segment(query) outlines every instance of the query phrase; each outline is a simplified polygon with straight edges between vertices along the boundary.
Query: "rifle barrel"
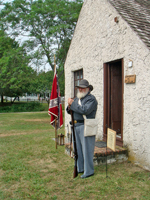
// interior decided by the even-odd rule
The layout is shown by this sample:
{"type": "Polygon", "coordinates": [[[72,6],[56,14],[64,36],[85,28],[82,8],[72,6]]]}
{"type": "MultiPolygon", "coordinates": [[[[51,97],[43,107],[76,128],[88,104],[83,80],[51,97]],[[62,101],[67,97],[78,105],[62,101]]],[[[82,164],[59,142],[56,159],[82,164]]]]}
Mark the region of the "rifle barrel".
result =
{"type": "Polygon", "coordinates": [[[77,159],[78,157],[77,152],[76,141],[74,127],[74,121],[73,112],[74,111],[70,110],[71,114],[72,126],[71,125],[72,129],[73,138],[73,142],[74,146],[73,144],[74,152],[74,158],[75,162],[74,169],[73,178],[76,178],[78,176],[77,165],[77,159]]]}

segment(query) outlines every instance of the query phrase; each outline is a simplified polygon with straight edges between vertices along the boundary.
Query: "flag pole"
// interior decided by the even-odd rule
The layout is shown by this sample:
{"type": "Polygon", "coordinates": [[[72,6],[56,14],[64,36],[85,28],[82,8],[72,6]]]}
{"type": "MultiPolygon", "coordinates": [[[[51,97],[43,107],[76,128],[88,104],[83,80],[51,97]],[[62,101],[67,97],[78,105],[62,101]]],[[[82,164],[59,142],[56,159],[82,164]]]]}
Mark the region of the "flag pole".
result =
{"type": "Polygon", "coordinates": [[[59,88],[57,75],[56,71],[56,67],[55,54],[54,57],[54,69],[53,67],[54,72],[54,76],[53,81],[51,94],[50,98],[50,102],[48,112],[49,115],[51,115],[51,119],[50,124],[54,127],[55,131],[55,146],[57,150],[58,141],[58,139],[57,132],[58,128],[61,128],[63,124],[63,114],[62,109],[61,98],[59,88]]]}
{"type": "Polygon", "coordinates": [[[57,118],[55,116],[55,149],[57,149],[57,118]]]}
{"type": "MultiPolygon", "coordinates": [[[[57,150],[57,117],[55,117],[55,147],[57,150]]],[[[55,54],[54,55],[54,77],[56,72],[56,67],[55,54]]]]}

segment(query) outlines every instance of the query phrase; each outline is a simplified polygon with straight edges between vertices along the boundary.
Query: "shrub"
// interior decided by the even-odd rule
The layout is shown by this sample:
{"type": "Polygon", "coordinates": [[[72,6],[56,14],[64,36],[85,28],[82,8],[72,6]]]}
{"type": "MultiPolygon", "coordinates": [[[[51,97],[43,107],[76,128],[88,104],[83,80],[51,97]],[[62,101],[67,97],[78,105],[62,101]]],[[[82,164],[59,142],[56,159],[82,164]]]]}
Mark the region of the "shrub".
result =
{"type": "Polygon", "coordinates": [[[38,102],[31,102],[29,103],[18,103],[10,105],[8,104],[7,106],[5,103],[5,106],[0,106],[0,113],[11,112],[24,112],[39,111],[44,111],[45,108],[44,107],[42,103],[38,102]]]}

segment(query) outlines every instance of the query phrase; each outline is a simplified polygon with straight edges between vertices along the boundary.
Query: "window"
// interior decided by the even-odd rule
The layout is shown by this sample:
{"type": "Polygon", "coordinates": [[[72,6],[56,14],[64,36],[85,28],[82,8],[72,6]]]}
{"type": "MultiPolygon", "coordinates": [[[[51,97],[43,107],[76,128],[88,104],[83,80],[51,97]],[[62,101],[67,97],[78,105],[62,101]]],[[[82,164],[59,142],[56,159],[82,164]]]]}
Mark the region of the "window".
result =
{"type": "Polygon", "coordinates": [[[79,81],[83,79],[83,69],[76,71],[74,73],[74,97],[76,97],[77,93],[77,88],[75,86],[78,86],[79,85],[79,81]]]}

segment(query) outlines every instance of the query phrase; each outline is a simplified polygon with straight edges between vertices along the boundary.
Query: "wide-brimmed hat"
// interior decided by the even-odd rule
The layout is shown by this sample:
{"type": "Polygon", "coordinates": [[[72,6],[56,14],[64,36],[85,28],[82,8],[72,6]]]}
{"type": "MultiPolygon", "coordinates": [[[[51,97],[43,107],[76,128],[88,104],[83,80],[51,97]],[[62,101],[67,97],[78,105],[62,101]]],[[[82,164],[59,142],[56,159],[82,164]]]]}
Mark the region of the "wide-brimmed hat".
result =
{"type": "Polygon", "coordinates": [[[82,79],[79,83],[80,84],[75,87],[82,88],[90,88],[91,92],[93,90],[93,86],[89,84],[89,83],[86,79],[82,79]]]}

